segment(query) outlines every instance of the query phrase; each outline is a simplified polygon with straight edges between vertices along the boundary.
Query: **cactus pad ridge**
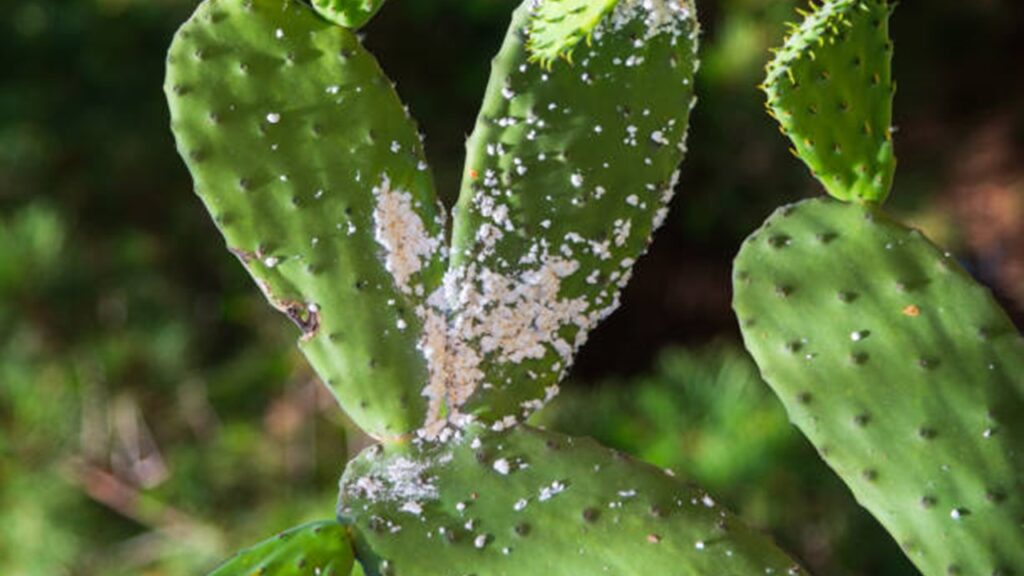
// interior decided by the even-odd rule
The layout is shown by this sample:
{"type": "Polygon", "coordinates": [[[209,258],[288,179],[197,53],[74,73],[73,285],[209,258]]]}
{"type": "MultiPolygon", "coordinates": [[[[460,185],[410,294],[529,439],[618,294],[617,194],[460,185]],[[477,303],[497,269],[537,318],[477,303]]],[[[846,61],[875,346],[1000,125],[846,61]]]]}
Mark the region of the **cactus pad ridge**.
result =
{"type": "Polygon", "coordinates": [[[890,190],[896,165],[891,134],[893,96],[895,89],[891,76],[892,44],[889,39],[888,24],[891,8],[886,0],[828,0],[805,15],[803,22],[793,30],[767,67],[767,78],[762,87],[766,94],[769,113],[779,122],[781,129],[792,141],[795,151],[831,195],[841,200],[874,203],[884,202],[890,190]]]}
{"type": "Polygon", "coordinates": [[[347,528],[335,521],[322,521],[307,524],[294,528],[238,553],[215,570],[208,576],[249,576],[255,574],[263,576],[302,576],[313,574],[324,576],[348,576],[354,572],[354,553],[347,528]]]}
{"type": "Polygon", "coordinates": [[[363,26],[376,14],[383,4],[385,0],[312,0],[311,5],[321,16],[338,25],[352,29],[357,29],[363,26]]]}
{"type": "Polygon", "coordinates": [[[421,426],[427,408],[419,390],[427,377],[427,362],[416,349],[421,327],[416,311],[441,281],[445,269],[444,212],[437,202],[418,133],[390,83],[351,31],[326,22],[302,3],[273,0],[205,0],[176,35],[168,56],[166,86],[173,131],[202,199],[229,244],[274,306],[292,318],[304,332],[299,346],[348,413],[365,431],[379,438],[405,434],[421,426]]]}
{"type": "Polygon", "coordinates": [[[471,426],[447,443],[391,444],[369,448],[352,461],[342,480],[339,515],[344,523],[352,523],[357,552],[368,574],[396,576],[427,576],[457,574],[488,576],[611,574],[802,575],[807,574],[765,537],[745,527],[706,494],[660,470],[598,445],[590,439],[577,439],[521,425],[499,433],[471,426]]]}
{"type": "Polygon", "coordinates": [[[745,344],[794,421],[864,505],[881,521],[925,575],[1024,573],[1024,423],[1016,416],[1024,412],[1024,340],[989,292],[918,232],[900,225],[874,207],[816,199],[781,208],[745,242],[734,266],[734,308],[741,323],[745,344]]]}
{"type": "Polygon", "coordinates": [[[435,406],[446,405],[448,418],[468,415],[504,428],[529,415],[559,390],[557,386],[590,329],[617,307],[619,290],[629,279],[634,261],[645,251],[654,230],[663,222],[676,181],[677,167],[684,154],[689,111],[694,102],[692,79],[697,67],[696,50],[698,27],[693,11],[673,13],[675,21],[648,38],[649,9],[636,2],[622,2],[594,30],[591,44],[578,52],[574,63],[558,61],[550,69],[531,58],[527,48],[531,5],[529,1],[516,11],[504,45],[495,59],[482,110],[467,146],[467,161],[454,224],[450,267],[444,297],[451,315],[445,339],[452,368],[435,370],[428,391],[435,406]]]}

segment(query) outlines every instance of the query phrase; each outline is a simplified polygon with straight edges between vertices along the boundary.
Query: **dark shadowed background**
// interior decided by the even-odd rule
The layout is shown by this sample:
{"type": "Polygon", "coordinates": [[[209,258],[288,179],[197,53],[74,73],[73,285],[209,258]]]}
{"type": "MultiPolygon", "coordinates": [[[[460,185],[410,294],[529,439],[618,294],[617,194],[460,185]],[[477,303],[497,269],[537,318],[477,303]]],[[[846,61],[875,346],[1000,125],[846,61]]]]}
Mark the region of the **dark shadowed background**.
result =
{"type": "MultiPolygon", "coordinates": [[[[162,89],[164,55],[173,32],[195,6],[194,0],[24,0],[4,6],[0,27],[0,574],[19,576],[118,574],[198,575],[235,549],[302,521],[332,516],[338,478],[348,455],[366,443],[324,393],[293,344],[298,334],[288,321],[270,309],[224,244],[196,197],[170,136],[162,89]]],[[[792,426],[738,344],[737,324],[730,310],[730,262],[741,241],[780,203],[820,193],[764,111],[757,87],[769,48],[780,43],[794,0],[698,0],[705,29],[699,92],[682,179],[670,218],[625,294],[622,308],[590,338],[561,397],[538,421],[569,433],[587,434],[696,479],[750,522],[769,531],[820,575],[894,576],[915,574],[886,533],[862,510],[792,426]]],[[[894,16],[898,172],[892,208],[952,250],[977,277],[990,285],[1020,323],[1024,314],[1024,5],[1017,0],[905,0],[894,16]]],[[[366,30],[366,40],[420,121],[440,187],[450,202],[461,170],[463,141],[474,120],[493,53],[501,41],[513,0],[393,0],[366,30]]]]}

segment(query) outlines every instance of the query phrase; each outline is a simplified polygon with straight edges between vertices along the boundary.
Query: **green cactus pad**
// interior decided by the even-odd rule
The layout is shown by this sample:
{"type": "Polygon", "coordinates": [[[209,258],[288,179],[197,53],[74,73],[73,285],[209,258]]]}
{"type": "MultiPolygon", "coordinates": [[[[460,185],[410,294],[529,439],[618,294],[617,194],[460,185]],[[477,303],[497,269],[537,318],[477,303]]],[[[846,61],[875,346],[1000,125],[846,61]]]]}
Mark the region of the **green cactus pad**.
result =
{"type": "Polygon", "coordinates": [[[377,437],[395,436],[416,429],[424,418],[425,400],[419,395],[427,376],[426,361],[416,349],[421,327],[416,311],[443,276],[443,210],[438,206],[417,130],[377,63],[360,45],[354,33],[324,21],[303,3],[274,0],[206,0],[176,35],[169,53],[165,88],[178,147],[195,180],[196,188],[232,250],[241,260],[274,306],[289,315],[304,331],[300,347],[348,413],[364,430],[377,437]]]}
{"type": "Polygon", "coordinates": [[[891,8],[885,0],[828,0],[808,14],[802,24],[794,30],[769,64],[764,85],[769,112],[779,121],[782,130],[793,142],[796,152],[831,195],[841,200],[882,203],[889,193],[895,169],[895,161],[891,132],[894,85],[891,79],[892,45],[887,31],[891,8]]]}
{"type": "Polygon", "coordinates": [[[622,1],[594,30],[589,47],[579,50],[573,63],[558,60],[550,70],[532,60],[526,48],[530,0],[515,13],[506,41],[495,60],[483,107],[468,145],[468,158],[454,225],[448,307],[454,314],[448,341],[461,346],[449,352],[451,368],[433,383],[435,405],[444,394],[450,417],[456,410],[505,425],[532,412],[551,396],[589,330],[617,306],[619,291],[629,278],[634,261],[645,251],[652,233],[665,217],[677,170],[684,153],[689,111],[694,101],[692,79],[696,69],[697,23],[693,11],[681,10],[651,28],[648,3],[622,1]]]}
{"type": "Polygon", "coordinates": [[[353,535],[360,560],[370,575],[419,576],[470,574],[477,576],[683,574],[695,576],[784,575],[807,574],[765,537],[744,526],[706,494],[660,470],[600,446],[590,439],[576,439],[519,425],[510,431],[477,433],[477,428],[447,443],[372,447],[351,462],[342,480],[339,517],[355,526],[353,535]]]}
{"type": "Polygon", "coordinates": [[[287,531],[238,553],[215,570],[208,576],[304,576],[314,574],[321,576],[348,576],[353,573],[354,563],[353,549],[347,527],[333,521],[312,522],[287,531]]]}
{"type": "Polygon", "coordinates": [[[540,61],[544,66],[550,66],[556,59],[563,58],[571,61],[571,55],[577,44],[584,40],[590,41],[593,30],[610,11],[617,5],[620,0],[539,0],[532,9],[529,24],[527,47],[533,58],[540,61]]]}
{"type": "Polygon", "coordinates": [[[383,4],[385,0],[312,0],[311,4],[318,13],[332,22],[351,29],[357,29],[365,25],[377,12],[383,4]]]}
{"type": "Polygon", "coordinates": [[[928,576],[1024,574],[1024,420],[1024,340],[989,292],[919,233],[891,220],[877,208],[817,198],[779,209],[744,245],[734,265],[735,307],[747,347],[793,419],[863,504],[883,523],[918,567],[928,576]]]}

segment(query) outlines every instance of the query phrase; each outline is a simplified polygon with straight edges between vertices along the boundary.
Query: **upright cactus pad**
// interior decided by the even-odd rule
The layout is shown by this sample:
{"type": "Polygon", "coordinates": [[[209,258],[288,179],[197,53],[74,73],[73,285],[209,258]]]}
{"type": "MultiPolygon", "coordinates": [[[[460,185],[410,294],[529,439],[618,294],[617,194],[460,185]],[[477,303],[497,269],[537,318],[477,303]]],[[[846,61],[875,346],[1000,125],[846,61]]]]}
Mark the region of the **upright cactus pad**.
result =
{"type": "Polygon", "coordinates": [[[347,527],[333,521],[311,523],[287,531],[252,547],[239,552],[208,576],[304,576],[308,575],[329,576],[349,576],[355,567],[353,550],[347,527]]]}
{"type": "Polygon", "coordinates": [[[807,574],[763,536],[741,525],[704,493],[673,478],[668,473],[586,441],[519,426],[513,430],[497,433],[474,430],[446,444],[377,446],[369,449],[352,462],[343,478],[339,513],[342,521],[354,523],[358,552],[368,574],[398,576],[473,574],[477,576],[574,576],[594,574],[677,574],[718,576],[807,574]]]}
{"type": "Polygon", "coordinates": [[[422,327],[417,310],[440,283],[444,270],[444,214],[437,202],[417,130],[375,60],[362,48],[354,33],[323,20],[302,3],[277,0],[206,0],[176,35],[168,57],[166,88],[175,136],[201,196],[233,251],[242,261],[274,306],[289,315],[303,330],[301,349],[350,415],[363,429],[380,438],[414,431],[424,421],[425,403],[420,393],[427,376],[427,363],[416,347],[422,327]]]}
{"type": "Polygon", "coordinates": [[[698,27],[693,11],[675,0],[647,2],[621,0],[592,31],[590,44],[578,47],[572,62],[558,61],[549,68],[530,55],[530,18],[550,17],[546,6],[573,7],[575,2],[530,0],[515,13],[506,41],[496,59],[477,125],[467,145],[468,157],[454,224],[447,304],[453,314],[448,337],[451,369],[434,373],[435,405],[444,394],[450,417],[457,412],[506,426],[532,412],[550,397],[591,328],[617,307],[619,290],[628,280],[635,260],[645,251],[653,231],[664,220],[685,148],[689,111],[694,102],[692,79],[695,71],[698,27]]]}
{"type": "Polygon", "coordinates": [[[337,24],[348,28],[355,29],[362,27],[373,17],[383,4],[385,0],[312,0],[311,4],[317,12],[329,20],[337,24]]]}
{"type": "Polygon", "coordinates": [[[802,24],[795,28],[769,65],[764,88],[770,113],[778,120],[784,133],[791,139],[797,155],[804,161],[830,194],[840,200],[881,203],[889,193],[895,168],[895,160],[891,132],[894,85],[891,79],[892,46],[888,33],[888,22],[891,9],[886,0],[828,0],[808,14],[802,24]]]}
{"type": "Polygon", "coordinates": [[[746,241],[734,265],[735,307],[747,346],[793,419],[864,505],[887,527],[916,565],[928,576],[1024,574],[1024,420],[1024,340],[985,288],[974,282],[953,260],[918,233],[889,219],[879,209],[821,199],[782,208],[746,241]]]}

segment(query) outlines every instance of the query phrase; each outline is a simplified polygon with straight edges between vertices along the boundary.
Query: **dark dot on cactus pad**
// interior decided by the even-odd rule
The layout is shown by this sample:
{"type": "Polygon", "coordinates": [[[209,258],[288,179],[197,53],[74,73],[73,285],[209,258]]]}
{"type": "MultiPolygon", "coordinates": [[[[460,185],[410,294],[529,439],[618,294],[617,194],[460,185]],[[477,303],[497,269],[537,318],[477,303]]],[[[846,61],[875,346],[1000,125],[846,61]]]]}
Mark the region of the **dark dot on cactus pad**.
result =
{"type": "Polygon", "coordinates": [[[856,300],[858,296],[857,293],[850,291],[841,291],[836,294],[839,300],[844,303],[851,303],[856,300]]]}
{"type": "Polygon", "coordinates": [[[368,528],[372,531],[378,533],[383,533],[387,529],[384,520],[376,516],[372,516],[368,521],[368,528]]]}
{"type": "Polygon", "coordinates": [[[529,524],[524,522],[520,522],[514,527],[514,531],[518,536],[523,537],[527,536],[530,532],[531,529],[529,524]]]}
{"type": "Polygon", "coordinates": [[[367,366],[372,369],[376,368],[379,364],[378,360],[376,358],[372,358],[367,361],[367,366]]]}
{"type": "Polygon", "coordinates": [[[803,347],[803,342],[796,340],[786,343],[786,349],[792,353],[796,353],[800,351],[803,347]]]}
{"type": "Polygon", "coordinates": [[[871,419],[870,414],[866,413],[862,413],[855,416],[854,419],[855,424],[860,427],[866,427],[870,423],[871,419]]]}
{"type": "Polygon", "coordinates": [[[784,285],[776,285],[775,290],[775,294],[783,298],[787,298],[794,292],[794,288],[792,286],[784,285]]]}
{"type": "Polygon", "coordinates": [[[866,469],[861,473],[864,479],[869,482],[873,482],[877,480],[878,476],[878,472],[873,469],[866,469]]]}
{"type": "Polygon", "coordinates": [[[815,239],[822,244],[827,244],[829,243],[838,237],[838,234],[834,232],[820,232],[815,235],[815,239]]]}
{"type": "Polygon", "coordinates": [[[807,405],[811,403],[814,397],[808,392],[800,392],[797,396],[797,401],[801,404],[807,405]]]}
{"type": "Polygon", "coordinates": [[[595,522],[600,518],[600,512],[597,508],[589,507],[582,510],[582,517],[585,522],[591,523],[595,522]]]}
{"type": "Polygon", "coordinates": [[[1006,493],[999,490],[990,489],[986,491],[985,498],[990,502],[997,504],[1001,503],[1006,500],[1006,493]]]}
{"type": "Polygon", "coordinates": [[[931,358],[923,357],[918,360],[918,366],[923,369],[928,370],[934,369],[938,366],[939,362],[936,358],[931,358]]]}
{"type": "Polygon", "coordinates": [[[664,511],[658,505],[653,505],[649,508],[649,512],[652,517],[659,518],[664,518],[664,511]]]}
{"type": "Polygon", "coordinates": [[[923,496],[920,500],[920,504],[923,508],[928,509],[935,507],[937,503],[937,499],[932,496],[923,496]]]}
{"type": "Polygon", "coordinates": [[[791,244],[791,237],[781,234],[771,236],[768,240],[768,244],[774,248],[783,248],[791,244]]]}
{"type": "Polygon", "coordinates": [[[849,357],[851,364],[858,366],[866,364],[868,362],[869,356],[866,352],[860,351],[852,352],[849,357]]]}
{"type": "Polygon", "coordinates": [[[919,437],[925,440],[932,440],[937,437],[938,433],[934,428],[927,427],[923,427],[918,430],[919,437]]]}
{"type": "Polygon", "coordinates": [[[957,576],[961,574],[961,570],[958,565],[949,565],[946,570],[946,574],[949,576],[957,576]]]}
{"type": "Polygon", "coordinates": [[[307,560],[303,557],[298,560],[297,564],[297,568],[301,569],[300,570],[305,568],[307,564],[307,560]]]}

